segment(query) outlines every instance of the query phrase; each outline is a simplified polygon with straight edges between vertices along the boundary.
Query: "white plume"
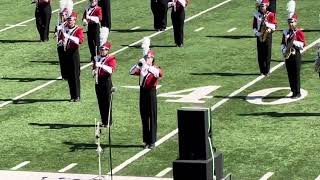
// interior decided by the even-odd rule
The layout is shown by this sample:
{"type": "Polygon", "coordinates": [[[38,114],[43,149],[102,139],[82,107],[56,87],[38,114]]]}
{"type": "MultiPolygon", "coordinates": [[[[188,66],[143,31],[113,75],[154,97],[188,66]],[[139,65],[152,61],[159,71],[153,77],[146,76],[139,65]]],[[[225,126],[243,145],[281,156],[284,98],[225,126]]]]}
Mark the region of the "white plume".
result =
{"type": "Polygon", "coordinates": [[[63,8],[67,9],[68,16],[70,16],[73,10],[73,4],[74,6],[73,1],[74,0],[65,0],[66,2],[65,3],[65,7],[63,8]]]}
{"type": "Polygon", "coordinates": [[[145,37],[144,36],[143,41],[141,46],[143,50],[143,56],[147,55],[148,52],[150,48],[150,44],[151,42],[150,37],[145,37]]]}
{"type": "Polygon", "coordinates": [[[296,4],[295,0],[289,0],[289,3],[288,1],[287,6],[288,18],[290,18],[294,15],[295,11],[296,4]]]}
{"type": "Polygon", "coordinates": [[[109,28],[105,27],[101,27],[100,30],[100,46],[104,45],[103,44],[107,42],[109,33],[109,28]]]}

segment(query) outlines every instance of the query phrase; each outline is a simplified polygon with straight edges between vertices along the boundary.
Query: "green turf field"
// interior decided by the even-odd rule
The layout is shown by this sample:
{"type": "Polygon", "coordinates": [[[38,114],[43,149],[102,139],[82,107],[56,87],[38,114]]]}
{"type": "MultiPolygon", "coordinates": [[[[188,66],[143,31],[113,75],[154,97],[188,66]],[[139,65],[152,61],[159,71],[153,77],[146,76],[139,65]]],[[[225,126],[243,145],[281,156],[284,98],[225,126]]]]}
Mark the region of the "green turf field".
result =
{"type": "MultiPolygon", "coordinates": [[[[112,0],[112,30],[109,36],[113,46],[111,51],[116,53],[118,64],[117,69],[113,76],[113,83],[119,90],[114,94],[113,113],[114,125],[112,131],[113,168],[117,166],[143,150],[140,118],[138,108],[138,90],[122,86],[138,86],[138,78],[129,76],[128,72],[131,66],[141,58],[142,50],[134,46],[126,49],[121,49],[147,36],[152,35],[151,42],[156,54],[156,61],[164,70],[165,75],[160,83],[159,94],[209,86],[220,86],[207,95],[213,97],[199,99],[205,103],[184,103],[166,101],[179,98],[158,97],[158,140],[177,128],[176,111],[182,107],[198,106],[212,108],[214,136],[213,140],[215,147],[225,155],[225,173],[232,173],[235,179],[258,179],[268,172],[275,172],[270,179],[288,180],[295,179],[308,180],[317,178],[320,174],[320,124],[319,117],[320,81],[317,74],[313,71],[313,64],[316,51],[315,47],[308,47],[303,56],[303,63],[301,69],[301,87],[309,93],[301,100],[285,104],[273,105],[256,105],[246,101],[246,96],[251,93],[263,89],[289,86],[285,67],[280,67],[274,70],[270,77],[260,79],[247,88],[232,96],[224,103],[216,105],[232,93],[259,77],[258,64],[256,58],[256,41],[252,34],[252,21],[255,5],[253,0],[233,0],[202,14],[201,13],[225,0],[192,0],[186,12],[185,35],[185,45],[182,49],[174,47],[172,28],[156,35],[153,29],[153,21],[149,0],[112,0]],[[140,26],[138,30],[130,31],[129,29],[140,26]],[[204,27],[202,31],[195,32],[199,27],[204,27]],[[234,31],[227,32],[230,28],[238,28],[234,31]]],[[[49,43],[39,43],[34,20],[4,31],[6,24],[12,25],[34,18],[34,6],[23,0],[0,0],[0,105],[32,89],[49,82],[50,84],[28,95],[18,99],[0,108],[0,169],[7,170],[26,160],[31,163],[18,170],[55,172],[72,163],[79,164],[67,172],[72,173],[97,173],[98,166],[94,133],[94,119],[99,117],[98,109],[90,66],[81,71],[81,103],[70,103],[67,82],[57,79],[60,74],[55,42],[52,34],[49,43]]],[[[166,141],[116,173],[118,175],[143,176],[154,176],[164,169],[170,167],[178,155],[177,135],[174,135],[166,141]]],[[[297,10],[299,17],[299,26],[304,29],[308,44],[315,42],[320,36],[320,2],[315,0],[297,1],[297,10]]],[[[280,52],[281,31],[273,33],[272,67],[283,62],[280,52]]],[[[277,1],[278,29],[286,28],[286,1],[277,1]]],[[[82,66],[88,65],[90,56],[86,40],[80,50],[82,66]]],[[[107,139],[105,135],[102,145],[106,151],[103,155],[103,173],[109,173],[107,139]]],[[[287,90],[280,90],[269,95],[264,101],[269,102],[281,98],[290,92],[287,90]]],[[[86,4],[77,0],[74,9],[81,14],[86,4]]],[[[57,21],[57,14],[53,13],[50,30],[53,31],[57,21]]],[[[53,2],[53,10],[58,9],[58,0],[53,2]]],[[[168,26],[171,26],[170,13],[168,13],[168,26]]],[[[164,176],[172,177],[172,171],[164,176]]]]}

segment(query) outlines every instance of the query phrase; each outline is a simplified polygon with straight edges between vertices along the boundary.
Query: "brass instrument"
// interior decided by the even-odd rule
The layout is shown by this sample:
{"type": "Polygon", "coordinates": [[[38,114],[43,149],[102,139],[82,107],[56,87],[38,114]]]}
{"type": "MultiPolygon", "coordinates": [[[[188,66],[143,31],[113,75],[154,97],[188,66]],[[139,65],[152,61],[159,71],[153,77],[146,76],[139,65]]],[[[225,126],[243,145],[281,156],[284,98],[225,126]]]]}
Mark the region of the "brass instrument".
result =
{"type": "Polygon", "coordinates": [[[267,27],[266,24],[266,18],[267,14],[265,14],[262,18],[261,24],[260,27],[260,31],[261,35],[259,37],[260,42],[265,42],[269,33],[272,32],[269,30],[271,29],[267,27]]]}
{"type": "Polygon", "coordinates": [[[295,54],[296,52],[295,47],[294,49],[293,44],[295,37],[295,33],[290,37],[287,39],[291,38],[289,42],[287,42],[286,49],[285,54],[284,52],[284,57],[285,59],[289,59],[290,56],[295,54]]]}

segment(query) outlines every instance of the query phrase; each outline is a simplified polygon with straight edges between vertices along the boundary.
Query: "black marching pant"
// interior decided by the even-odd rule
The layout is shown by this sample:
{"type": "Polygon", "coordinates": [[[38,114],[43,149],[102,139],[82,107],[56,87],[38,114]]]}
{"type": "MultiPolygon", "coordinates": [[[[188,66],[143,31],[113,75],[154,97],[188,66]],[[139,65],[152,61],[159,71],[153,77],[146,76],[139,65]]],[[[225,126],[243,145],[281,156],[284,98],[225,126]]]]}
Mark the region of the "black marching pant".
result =
{"type": "Polygon", "coordinates": [[[257,40],[258,59],[258,62],[260,70],[260,73],[266,75],[269,73],[270,69],[271,56],[272,42],[272,33],[268,34],[267,38],[264,43],[260,41],[258,37],[257,40]]]}
{"type": "Polygon", "coordinates": [[[66,51],[66,63],[68,74],[68,82],[71,99],[81,98],[80,97],[80,60],[79,49],[70,49],[66,51]]]}
{"type": "Polygon", "coordinates": [[[97,23],[93,23],[88,25],[87,37],[88,39],[88,44],[91,56],[91,61],[93,61],[95,56],[97,55],[98,49],[97,49],[100,45],[100,25],[97,23]]]}
{"type": "Polygon", "coordinates": [[[144,142],[149,145],[153,144],[156,142],[157,138],[157,103],[156,88],[154,87],[150,89],[145,89],[147,88],[140,87],[140,114],[142,122],[143,138],[143,142],[144,142]]]}
{"type": "Polygon", "coordinates": [[[64,46],[59,46],[57,47],[59,62],[61,75],[63,79],[68,79],[68,73],[67,64],[67,60],[65,59],[66,57],[66,52],[64,50],[64,46]]]}
{"type": "Polygon", "coordinates": [[[275,13],[276,13],[276,0],[270,0],[270,4],[268,8],[268,11],[275,13]]]}
{"type": "Polygon", "coordinates": [[[173,23],[174,36],[175,44],[179,46],[182,45],[183,45],[184,33],[184,27],[185,13],[184,8],[180,8],[175,11],[173,9],[171,13],[172,25],[173,23]]]}
{"type": "Polygon", "coordinates": [[[299,50],[296,50],[296,54],[289,57],[290,58],[285,60],[285,61],[288,77],[291,90],[294,96],[300,94],[300,75],[301,59],[301,55],[299,50]]]}
{"type": "Polygon", "coordinates": [[[154,28],[155,30],[166,29],[167,23],[167,19],[168,3],[167,1],[161,2],[159,0],[157,1],[151,1],[151,8],[154,18],[154,28]]]}
{"type": "Polygon", "coordinates": [[[52,9],[51,11],[51,6],[52,5],[49,4],[45,5],[37,6],[35,12],[36,24],[38,32],[39,32],[41,42],[42,41],[48,41],[49,39],[49,30],[51,17],[52,9]]]}
{"type": "Polygon", "coordinates": [[[111,30],[111,9],[110,0],[99,0],[98,3],[98,7],[99,5],[102,9],[102,18],[101,25],[102,27],[106,27],[110,29],[108,30],[111,30]]]}
{"type": "Polygon", "coordinates": [[[112,123],[112,113],[111,88],[113,87],[111,79],[111,76],[106,76],[104,77],[99,77],[98,82],[99,83],[95,85],[95,89],[98,102],[101,119],[103,125],[107,125],[108,124],[109,116],[109,112],[110,114],[110,120],[109,124],[111,127],[112,123]]]}

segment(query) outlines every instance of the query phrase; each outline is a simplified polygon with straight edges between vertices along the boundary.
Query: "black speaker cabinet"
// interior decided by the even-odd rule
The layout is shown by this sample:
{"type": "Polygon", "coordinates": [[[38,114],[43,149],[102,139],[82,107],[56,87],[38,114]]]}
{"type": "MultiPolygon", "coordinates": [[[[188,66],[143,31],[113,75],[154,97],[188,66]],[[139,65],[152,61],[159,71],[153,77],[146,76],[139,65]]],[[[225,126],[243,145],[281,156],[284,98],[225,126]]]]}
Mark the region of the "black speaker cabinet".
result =
{"type": "Polygon", "coordinates": [[[211,158],[207,160],[177,160],[173,161],[173,179],[176,180],[213,180],[213,173],[212,158],[211,158]]]}
{"type": "Polygon", "coordinates": [[[210,156],[208,135],[211,130],[211,125],[209,129],[208,121],[210,113],[210,109],[206,108],[201,109],[188,108],[178,109],[178,129],[179,151],[179,160],[207,160],[210,156]]]}

